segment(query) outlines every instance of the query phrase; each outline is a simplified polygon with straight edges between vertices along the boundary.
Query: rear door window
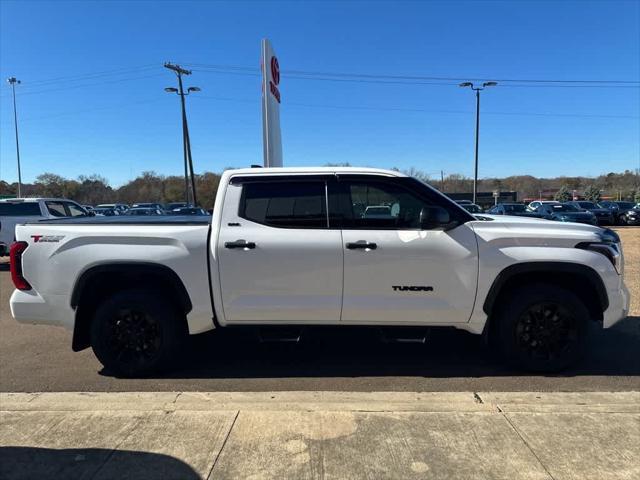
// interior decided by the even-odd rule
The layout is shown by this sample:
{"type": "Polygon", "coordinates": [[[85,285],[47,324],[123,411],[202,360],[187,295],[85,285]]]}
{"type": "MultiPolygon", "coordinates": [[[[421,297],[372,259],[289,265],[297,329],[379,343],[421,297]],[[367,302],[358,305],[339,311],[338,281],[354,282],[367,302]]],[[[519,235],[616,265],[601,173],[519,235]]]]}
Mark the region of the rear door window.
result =
{"type": "Polygon", "coordinates": [[[0,205],[0,216],[41,216],[40,206],[38,202],[22,202],[18,203],[2,202],[0,205]]]}
{"type": "Polygon", "coordinates": [[[283,228],[323,229],[328,227],[328,221],[326,209],[326,187],[324,181],[299,181],[277,182],[263,182],[247,183],[243,184],[242,198],[240,204],[239,216],[251,221],[272,227],[283,228]]]}

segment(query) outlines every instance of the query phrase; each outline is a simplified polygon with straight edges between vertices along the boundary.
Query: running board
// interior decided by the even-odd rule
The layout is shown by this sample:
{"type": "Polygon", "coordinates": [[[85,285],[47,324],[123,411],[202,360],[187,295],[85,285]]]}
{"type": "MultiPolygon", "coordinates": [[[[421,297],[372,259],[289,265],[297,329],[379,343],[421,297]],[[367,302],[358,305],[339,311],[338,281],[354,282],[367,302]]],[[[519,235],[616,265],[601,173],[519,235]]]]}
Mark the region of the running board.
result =
{"type": "Polygon", "coordinates": [[[422,344],[426,343],[427,337],[427,330],[423,328],[405,327],[391,327],[380,329],[382,340],[387,343],[418,343],[422,344]]]}
{"type": "Polygon", "coordinates": [[[298,343],[301,337],[301,331],[299,328],[291,327],[266,327],[264,328],[259,328],[258,333],[259,341],[263,343],[277,342],[298,343]]]}

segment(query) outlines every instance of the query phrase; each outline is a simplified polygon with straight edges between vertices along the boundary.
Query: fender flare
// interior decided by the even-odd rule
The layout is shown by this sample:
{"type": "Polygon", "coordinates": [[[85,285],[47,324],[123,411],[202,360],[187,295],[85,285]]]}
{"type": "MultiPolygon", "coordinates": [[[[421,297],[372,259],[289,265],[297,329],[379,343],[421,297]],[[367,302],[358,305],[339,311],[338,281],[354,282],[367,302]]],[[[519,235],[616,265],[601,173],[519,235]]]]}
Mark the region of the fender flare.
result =
{"type": "Polygon", "coordinates": [[[529,273],[558,273],[576,275],[586,278],[589,283],[597,293],[597,299],[603,312],[609,307],[609,301],[606,288],[599,274],[591,267],[581,264],[566,262],[527,262],[512,265],[507,267],[500,272],[495,279],[485,299],[483,306],[483,311],[488,315],[492,312],[495,302],[503,288],[516,276],[529,273]]]}
{"type": "Polygon", "coordinates": [[[145,275],[150,274],[168,281],[175,291],[180,304],[186,315],[192,308],[192,304],[187,291],[182,281],[175,271],[164,265],[147,262],[116,262],[112,263],[100,264],[89,268],[80,275],[76,281],[73,289],[70,302],[72,308],[76,309],[85,290],[90,281],[98,276],[107,273],[123,273],[135,275],[145,275]]]}

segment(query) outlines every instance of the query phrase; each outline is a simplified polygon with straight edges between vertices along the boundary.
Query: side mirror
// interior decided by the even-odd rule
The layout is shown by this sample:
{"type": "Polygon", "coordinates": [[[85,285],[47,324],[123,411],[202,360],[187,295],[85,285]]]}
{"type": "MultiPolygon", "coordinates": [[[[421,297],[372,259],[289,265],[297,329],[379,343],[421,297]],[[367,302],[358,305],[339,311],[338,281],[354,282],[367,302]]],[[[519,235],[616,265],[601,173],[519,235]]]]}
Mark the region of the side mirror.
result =
{"type": "Polygon", "coordinates": [[[434,207],[425,207],[420,210],[419,224],[422,229],[432,230],[436,229],[445,230],[452,228],[452,223],[450,215],[448,211],[441,207],[436,206],[434,207]]]}

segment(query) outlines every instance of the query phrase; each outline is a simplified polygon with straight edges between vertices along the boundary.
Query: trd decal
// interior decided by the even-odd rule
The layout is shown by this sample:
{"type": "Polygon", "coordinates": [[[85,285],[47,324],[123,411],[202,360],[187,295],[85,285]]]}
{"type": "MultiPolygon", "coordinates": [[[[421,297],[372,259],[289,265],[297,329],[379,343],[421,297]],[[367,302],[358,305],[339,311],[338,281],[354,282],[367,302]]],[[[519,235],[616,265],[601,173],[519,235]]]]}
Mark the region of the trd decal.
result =
{"type": "Polygon", "coordinates": [[[35,243],[47,242],[54,243],[59,242],[65,237],[61,235],[31,235],[31,237],[35,243]]]}
{"type": "Polygon", "coordinates": [[[396,291],[401,291],[422,292],[431,292],[434,290],[432,286],[392,286],[393,290],[396,291]]]}

